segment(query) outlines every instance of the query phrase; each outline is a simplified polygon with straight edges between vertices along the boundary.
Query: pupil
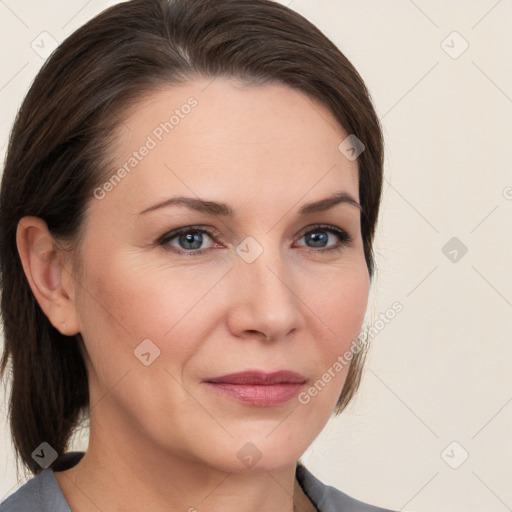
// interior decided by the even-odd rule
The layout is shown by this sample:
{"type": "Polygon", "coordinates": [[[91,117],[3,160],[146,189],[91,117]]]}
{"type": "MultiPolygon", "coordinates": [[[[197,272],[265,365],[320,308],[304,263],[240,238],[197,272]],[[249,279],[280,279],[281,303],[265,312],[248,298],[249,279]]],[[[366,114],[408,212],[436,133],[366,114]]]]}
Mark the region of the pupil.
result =
{"type": "Polygon", "coordinates": [[[190,249],[197,249],[201,246],[202,240],[202,235],[199,233],[187,233],[189,234],[182,235],[180,240],[185,246],[185,248],[190,249]],[[191,244],[195,243],[194,242],[194,238],[196,237],[200,237],[199,240],[196,238],[195,242],[199,242],[197,246],[195,247],[191,247],[186,244],[192,243],[191,244]]]}
{"type": "Polygon", "coordinates": [[[315,247],[320,247],[326,245],[324,244],[327,240],[327,234],[325,233],[319,232],[321,233],[316,232],[318,233],[312,233],[310,236],[310,240],[314,242],[313,243],[315,247]]]}

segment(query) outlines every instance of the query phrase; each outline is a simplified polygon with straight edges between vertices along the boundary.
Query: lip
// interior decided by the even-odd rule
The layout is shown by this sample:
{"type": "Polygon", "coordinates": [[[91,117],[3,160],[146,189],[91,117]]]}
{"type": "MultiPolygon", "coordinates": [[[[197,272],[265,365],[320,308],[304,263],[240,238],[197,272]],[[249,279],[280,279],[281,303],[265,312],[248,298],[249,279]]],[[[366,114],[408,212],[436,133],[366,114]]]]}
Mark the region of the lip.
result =
{"type": "Polygon", "coordinates": [[[234,373],[206,379],[203,382],[211,389],[227,397],[245,404],[263,407],[276,406],[285,403],[297,395],[307,380],[304,376],[296,372],[285,370],[269,373],[257,370],[234,373]]]}

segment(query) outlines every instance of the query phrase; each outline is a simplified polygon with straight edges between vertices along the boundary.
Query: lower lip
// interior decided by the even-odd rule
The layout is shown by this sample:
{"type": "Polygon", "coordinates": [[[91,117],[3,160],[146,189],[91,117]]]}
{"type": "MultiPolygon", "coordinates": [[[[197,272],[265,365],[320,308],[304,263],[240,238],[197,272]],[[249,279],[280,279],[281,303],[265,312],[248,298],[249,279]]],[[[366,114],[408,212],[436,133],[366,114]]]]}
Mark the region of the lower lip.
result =
{"type": "Polygon", "coordinates": [[[280,405],[288,401],[297,396],[304,384],[300,383],[284,383],[269,385],[237,384],[217,383],[205,382],[209,387],[222,394],[243,403],[251,405],[264,407],[280,405]]]}

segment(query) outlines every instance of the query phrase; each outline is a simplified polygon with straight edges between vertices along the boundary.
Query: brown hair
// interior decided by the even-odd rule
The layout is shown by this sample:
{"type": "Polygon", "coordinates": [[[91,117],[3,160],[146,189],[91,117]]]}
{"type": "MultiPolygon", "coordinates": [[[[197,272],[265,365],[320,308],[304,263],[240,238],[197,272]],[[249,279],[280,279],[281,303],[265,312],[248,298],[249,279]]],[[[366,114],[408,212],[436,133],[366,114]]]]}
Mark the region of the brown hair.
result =
{"type": "MultiPolygon", "coordinates": [[[[61,455],[66,450],[70,437],[89,405],[87,373],[83,356],[84,344],[80,333],[72,340],[54,328],[35,299],[23,270],[16,243],[17,224],[22,217],[30,215],[44,219],[55,240],[69,243],[71,248],[78,249],[87,209],[95,188],[109,177],[108,149],[124,109],[153,88],[186,82],[198,77],[229,76],[253,84],[275,81],[288,85],[319,101],[329,109],[347,134],[355,134],[366,147],[358,158],[362,237],[365,257],[371,281],[374,273],[373,239],[377,221],[382,187],[383,146],[381,127],[363,80],[341,51],[312,24],[296,12],[270,0],[133,0],[110,7],[70,35],[47,60],[36,77],[17,115],[10,137],[0,193],[0,252],[1,308],[5,343],[0,368],[4,377],[9,359],[12,365],[12,385],[9,401],[10,425],[17,456],[35,475],[42,470],[30,455],[43,442],[47,442],[61,455]]],[[[354,354],[345,385],[336,406],[336,414],[343,410],[359,386],[365,350],[354,354]]]]}

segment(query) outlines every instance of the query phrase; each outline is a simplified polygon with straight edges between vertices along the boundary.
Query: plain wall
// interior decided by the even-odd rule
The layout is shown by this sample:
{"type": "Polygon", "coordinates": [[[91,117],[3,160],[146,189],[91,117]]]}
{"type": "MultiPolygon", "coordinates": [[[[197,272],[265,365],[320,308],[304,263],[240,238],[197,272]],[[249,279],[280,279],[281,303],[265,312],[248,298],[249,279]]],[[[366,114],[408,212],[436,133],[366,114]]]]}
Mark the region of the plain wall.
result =
{"type": "MultiPolygon", "coordinates": [[[[393,319],[377,324],[360,390],[350,407],[328,425],[301,460],[320,479],[363,501],[410,512],[501,512],[512,508],[512,444],[510,440],[512,417],[511,340],[509,326],[512,315],[512,128],[512,3],[508,0],[415,0],[295,0],[285,3],[309,19],[330,37],[356,66],[369,87],[384,128],[386,149],[384,197],[376,244],[378,270],[369,308],[374,322],[397,301],[404,307],[393,319]]],[[[112,2],[97,0],[7,0],[0,2],[1,75],[0,82],[0,150],[3,157],[15,113],[44,59],[30,46],[49,34],[58,42],[112,2]]],[[[0,501],[23,483],[17,480],[7,421],[5,394],[0,399],[0,501]]],[[[76,440],[76,449],[85,449],[86,437],[76,440]]]]}

